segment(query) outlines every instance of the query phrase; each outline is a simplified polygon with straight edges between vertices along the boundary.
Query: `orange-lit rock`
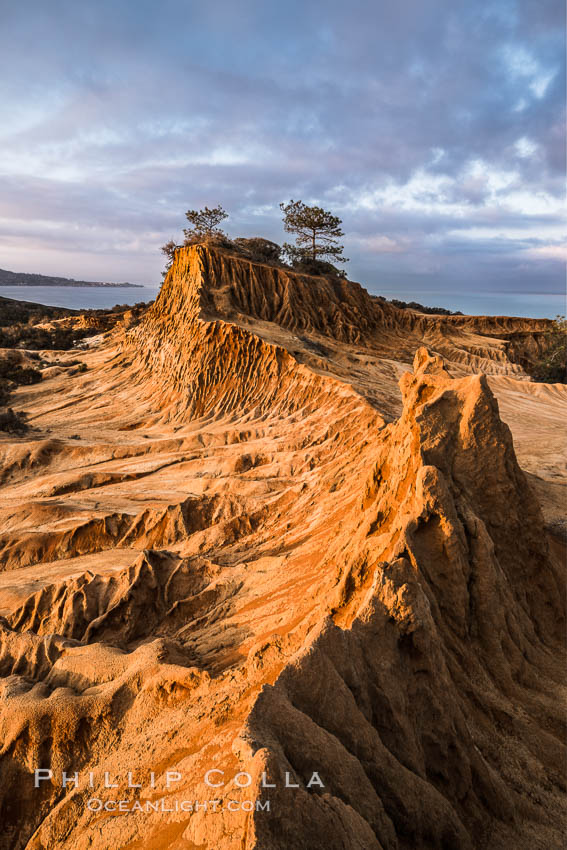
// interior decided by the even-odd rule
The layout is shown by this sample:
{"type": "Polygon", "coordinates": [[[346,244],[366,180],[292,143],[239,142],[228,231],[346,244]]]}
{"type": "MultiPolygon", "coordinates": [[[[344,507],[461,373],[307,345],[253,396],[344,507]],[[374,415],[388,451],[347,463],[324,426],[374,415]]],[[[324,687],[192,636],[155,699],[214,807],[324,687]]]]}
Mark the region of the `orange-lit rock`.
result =
{"type": "Polygon", "coordinates": [[[227,850],[470,848],[561,848],[564,754],[562,701],[565,574],[556,516],[564,482],[557,439],[565,407],[565,388],[530,384],[521,361],[541,346],[546,323],[519,319],[420,316],[372,298],[358,284],[302,276],[203,246],[180,251],[156,301],[136,327],[120,327],[84,355],[86,373],[54,375],[14,395],[36,430],[21,438],[1,438],[0,624],[0,847],[12,850],[216,848],[227,850]],[[219,801],[193,811],[175,808],[175,801],[219,801]],[[35,768],[52,772],[34,788],[35,768]],[[62,772],[79,776],[64,789],[62,772]],[[129,812],[109,804],[127,799],[129,812]]]}

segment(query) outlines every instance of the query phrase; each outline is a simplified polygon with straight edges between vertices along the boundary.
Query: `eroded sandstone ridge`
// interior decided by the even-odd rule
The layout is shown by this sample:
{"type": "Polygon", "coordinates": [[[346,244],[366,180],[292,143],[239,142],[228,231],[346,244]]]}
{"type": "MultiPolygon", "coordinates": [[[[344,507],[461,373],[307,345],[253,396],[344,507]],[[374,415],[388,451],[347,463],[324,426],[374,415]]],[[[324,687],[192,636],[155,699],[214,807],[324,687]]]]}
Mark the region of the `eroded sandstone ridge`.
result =
{"type": "Polygon", "coordinates": [[[560,848],[563,840],[564,748],[563,710],[564,550],[554,525],[561,479],[550,456],[566,399],[560,387],[541,392],[523,380],[521,358],[538,347],[545,322],[410,315],[369,296],[359,285],[309,278],[198,246],[180,252],[157,300],[137,327],[115,332],[84,356],[89,368],[70,382],[57,376],[20,392],[21,405],[35,410],[33,436],[0,443],[2,463],[0,622],[0,846],[9,850],[220,848],[227,850],[471,848],[560,848]],[[494,392],[502,397],[519,451],[521,466],[494,392]],[[173,809],[182,801],[218,801],[195,811],[173,809]],[[52,770],[52,777],[34,788],[33,769],[52,770]],[[550,436],[534,454],[534,426],[550,436]],[[98,809],[124,799],[130,811],[98,809]],[[79,777],[63,789],[62,772],[79,777]]]}

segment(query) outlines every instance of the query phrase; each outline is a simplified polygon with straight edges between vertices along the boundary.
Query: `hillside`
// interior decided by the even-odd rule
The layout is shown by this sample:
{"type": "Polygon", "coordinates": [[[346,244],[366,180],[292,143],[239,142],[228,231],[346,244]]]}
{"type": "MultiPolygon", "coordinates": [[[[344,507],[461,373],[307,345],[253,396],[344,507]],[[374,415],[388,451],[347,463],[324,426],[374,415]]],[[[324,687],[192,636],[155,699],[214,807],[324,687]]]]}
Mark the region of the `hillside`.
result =
{"type": "Polygon", "coordinates": [[[49,306],[34,302],[30,302],[17,300],[0,296],[0,325],[5,326],[15,322],[21,322],[43,318],[56,319],[74,315],[78,312],[68,308],[61,308],[49,306]]]}
{"type": "Polygon", "coordinates": [[[0,269],[0,286],[56,286],[89,287],[115,287],[144,288],[140,285],[127,283],[95,282],[31,273],[13,272],[8,270],[0,269]]]}
{"type": "Polygon", "coordinates": [[[560,518],[567,482],[563,428],[567,399],[566,386],[532,384],[526,370],[545,345],[547,320],[421,315],[371,297],[359,284],[299,274],[205,245],[179,250],[160,293],[136,325],[120,324],[81,355],[87,370],[74,373],[64,367],[75,352],[59,353],[40,383],[15,391],[14,408],[28,411],[32,432],[17,438],[0,437],[0,809],[2,850],[204,850],[449,850],[558,850],[563,846],[564,794],[565,546],[560,518]],[[128,800],[127,811],[97,809],[90,801],[128,800]],[[33,789],[33,767],[51,769],[52,778],[33,789]],[[175,805],[176,801],[217,801],[192,811],[175,805]],[[79,772],[78,783],[62,788],[61,773],[79,772]],[[216,770],[214,788],[204,782],[208,770],[216,770]],[[119,788],[105,787],[105,772],[119,788]]]}

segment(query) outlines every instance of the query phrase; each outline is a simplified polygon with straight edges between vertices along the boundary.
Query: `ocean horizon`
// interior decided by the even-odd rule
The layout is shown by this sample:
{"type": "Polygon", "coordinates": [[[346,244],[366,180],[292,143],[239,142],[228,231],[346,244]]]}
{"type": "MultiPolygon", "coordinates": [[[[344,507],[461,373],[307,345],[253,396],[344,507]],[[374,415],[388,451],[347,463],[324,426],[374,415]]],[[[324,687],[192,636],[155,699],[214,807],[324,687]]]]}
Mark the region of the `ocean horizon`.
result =
{"type": "MultiPolygon", "coordinates": [[[[491,315],[520,316],[531,318],[552,318],[566,313],[566,295],[561,293],[500,292],[450,293],[430,290],[396,289],[377,289],[373,286],[371,294],[407,302],[414,301],[428,307],[438,307],[471,315],[491,315]]],[[[80,310],[89,309],[108,309],[117,305],[151,301],[158,295],[160,284],[138,288],[120,287],[26,286],[0,286],[0,296],[22,301],[29,301],[51,306],[80,310]]]]}
{"type": "Polygon", "coordinates": [[[566,315],[566,297],[565,293],[543,292],[483,292],[453,293],[429,290],[385,289],[372,294],[381,295],[389,300],[396,299],[407,302],[414,301],[428,307],[440,307],[453,311],[459,311],[468,315],[514,316],[532,318],[554,318],[558,315],[566,315]]]}

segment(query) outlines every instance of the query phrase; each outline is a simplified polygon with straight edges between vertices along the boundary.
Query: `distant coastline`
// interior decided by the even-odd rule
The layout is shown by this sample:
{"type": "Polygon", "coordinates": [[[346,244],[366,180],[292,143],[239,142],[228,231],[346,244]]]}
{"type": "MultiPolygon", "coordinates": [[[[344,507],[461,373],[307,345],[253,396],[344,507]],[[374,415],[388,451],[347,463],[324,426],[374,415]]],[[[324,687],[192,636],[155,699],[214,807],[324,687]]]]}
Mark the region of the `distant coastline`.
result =
{"type": "Polygon", "coordinates": [[[71,280],[67,282],[60,282],[54,281],[53,283],[43,282],[40,284],[36,283],[18,282],[5,283],[0,280],[0,286],[19,286],[23,287],[36,286],[57,286],[80,287],[88,287],[123,288],[145,288],[141,285],[126,283],[97,282],[77,281],[73,281],[71,280]]]}
{"type": "Polygon", "coordinates": [[[116,288],[144,288],[142,285],[125,282],[121,283],[78,280],[32,273],[19,273],[6,270],[0,268],[0,287],[5,286],[17,287],[46,286],[69,287],[93,287],[116,288]]]}

